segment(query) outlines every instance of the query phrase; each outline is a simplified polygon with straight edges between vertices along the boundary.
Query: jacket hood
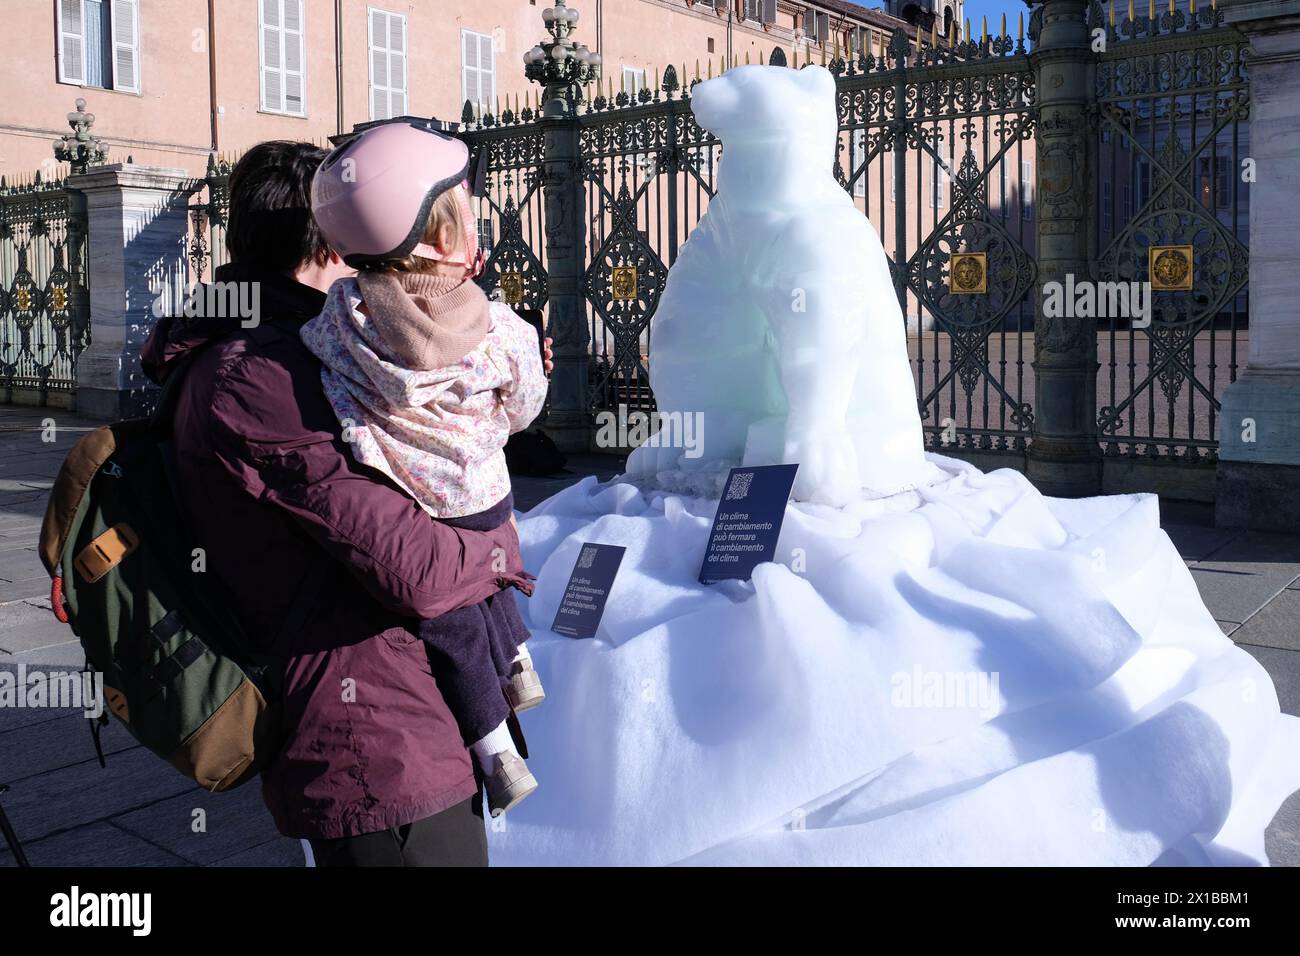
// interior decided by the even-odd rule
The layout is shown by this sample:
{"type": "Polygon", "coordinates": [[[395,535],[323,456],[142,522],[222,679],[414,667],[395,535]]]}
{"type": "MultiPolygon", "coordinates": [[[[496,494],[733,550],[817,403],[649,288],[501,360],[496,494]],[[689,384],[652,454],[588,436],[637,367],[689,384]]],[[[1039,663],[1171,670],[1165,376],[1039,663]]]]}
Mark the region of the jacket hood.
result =
{"type": "Polygon", "coordinates": [[[302,324],[321,313],[326,300],[325,293],[300,283],[286,276],[231,262],[216,269],[213,282],[197,286],[187,298],[183,315],[160,318],[142,349],[141,362],[144,373],[153,382],[161,384],[173,368],[187,356],[215,341],[241,329],[250,329],[265,322],[280,321],[302,324]]]}

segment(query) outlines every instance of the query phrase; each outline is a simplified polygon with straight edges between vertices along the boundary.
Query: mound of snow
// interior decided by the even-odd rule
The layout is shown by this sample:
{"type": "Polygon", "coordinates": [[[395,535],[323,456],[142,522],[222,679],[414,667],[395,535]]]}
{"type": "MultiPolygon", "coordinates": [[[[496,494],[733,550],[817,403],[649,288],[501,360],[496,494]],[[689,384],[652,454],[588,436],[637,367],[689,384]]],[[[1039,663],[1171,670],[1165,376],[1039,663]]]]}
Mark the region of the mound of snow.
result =
{"type": "Polygon", "coordinates": [[[492,860],[499,864],[1113,864],[1266,862],[1262,833],[1283,799],[1300,787],[1300,720],[1280,714],[1271,681],[1256,661],[1226,638],[1204,607],[1185,564],[1159,526],[1157,499],[1140,495],[1068,501],[1043,497],[1016,471],[981,472],[958,461],[929,456],[948,479],[889,499],[860,499],[841,510],[793,502],[788,508],[775,563],[759,565],[751,582],[702,586],[696,580],[717,501],[589,479],[549,499],[519,521],[526,566],[539,573],[536,594],[522,606],[535,638],[529,646],[548,690],[546,704],[522,716],[540,789],[490,831],[492,860]],[[597,638],[577,641],[548,631],[583,542],[623,545],[627,550],[597,638]]]}

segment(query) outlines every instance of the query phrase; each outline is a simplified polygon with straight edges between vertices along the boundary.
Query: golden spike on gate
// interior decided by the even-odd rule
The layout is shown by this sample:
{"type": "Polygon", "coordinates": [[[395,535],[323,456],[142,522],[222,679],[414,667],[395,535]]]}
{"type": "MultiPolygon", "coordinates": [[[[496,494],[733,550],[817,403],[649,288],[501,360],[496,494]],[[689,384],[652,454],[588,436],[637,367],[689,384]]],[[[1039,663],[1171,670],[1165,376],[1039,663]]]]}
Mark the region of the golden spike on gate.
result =
{"type": "Polygon", "coordinates": [[[1115,26],[1116,21],[1115,4],[1115,0],[1110,0],[1109,11],[1109,26],[1113,29],[1115,26]]]}
{"type": "Polygon", "coordinates": [[[1004,11],[1001,15],[999,38],[1007,37],[1006,15],[1004,11]]]}
{"type": "Polygon", "coordinates": [[[982,15],[981,20],[981,32],[980,41],[982,45],[986,41],[988,36],[987,27],[987,19],[986,15],[982,15]]]}

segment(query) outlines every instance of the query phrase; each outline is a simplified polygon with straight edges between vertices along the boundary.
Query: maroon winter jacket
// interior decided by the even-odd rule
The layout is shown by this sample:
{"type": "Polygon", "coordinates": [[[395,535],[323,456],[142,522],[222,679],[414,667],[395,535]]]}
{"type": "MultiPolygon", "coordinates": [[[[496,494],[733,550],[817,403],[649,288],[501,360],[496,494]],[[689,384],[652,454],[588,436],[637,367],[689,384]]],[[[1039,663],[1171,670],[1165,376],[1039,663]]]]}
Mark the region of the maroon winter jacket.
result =
{"type": "Polygon", "coordinates": [[[146,375],[160,382],[184,355],[196,353],[183,379],[175,412],[175,448],[182,503],[206,552],[206,567],[233,596],[247,633],[281,645],[286,654],[283,749],[263,776],[263,796],[281,832],[296,838],[334,838],[381,830],[427,817],[471,796],[476,789],[470,761],[415,631],[415,623],[482,600],[507,585],[526,586],[515,533],[509,525],[488,534],[455,529],[430,519],[413,500],[377,473],[355,463],[342,440],[340,426],[321,388],[319,362],[299,340],[299,326],[320,312],[326,296],[289,279],[228,266],[217,272],[218,280],[260,282],[260,325],[246,329],[226,317],[161,320],[141,353],[146,375]],[[506,572],[492,571],[497,548],[504,549],[506,572]]]}

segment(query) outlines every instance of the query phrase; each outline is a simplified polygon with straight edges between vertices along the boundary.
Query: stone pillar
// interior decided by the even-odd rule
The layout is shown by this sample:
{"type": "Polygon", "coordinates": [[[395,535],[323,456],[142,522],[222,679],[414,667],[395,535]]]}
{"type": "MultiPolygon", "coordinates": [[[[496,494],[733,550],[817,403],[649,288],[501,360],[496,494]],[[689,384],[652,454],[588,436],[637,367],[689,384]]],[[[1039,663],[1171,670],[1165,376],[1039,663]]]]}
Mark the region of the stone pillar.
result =
{"type": "Polygon", "coordinates": [[[155,302],[160,298],[169,312],[182,303],[187,281],[186,238],[189,175],[184,170],[129,164],[99,166],[68,179],[68,187],[83,193],[87,213],[90,345],[79,355],[76,372],[76,411],[94,419],[111,420],[142,414],[150,407],[155,389],[141,374],[138,352],[155,322],[155,302]]]}
{"type": "Polygon", "coordinates": [[[1077,498],[1101,492],[1102,472],[1096,408],[1097,338],[1094,318],[1044,317],[1042,286],[1048,282],[1064,283],[1071,273],[1077,281],[1090,280],[1090,235],[1094,210],[1088,111],[1095,76],[1086,19],[1087,0],[1046,0],[1034,16],[1042,22],[1031,59],[1036,70],[1039,113],[1036,131],[1036,196],[1038,282],[1035,327],[1035,428],[1027,454],[1027,475],[1045,494],[1077,498]]]}
{"type": "Polygon", "coordinates": [[[1300,532],[1300,268],[1300,206],[1295,199],[1300,190],[1300,4],[1300,0],[1257,0],[1229,4],[1220,0],[1226,22],[1237,24],[1250,39],[1253,54],[1249,62],[1252,98],[1247,155],[1255,161],[1255,180],[1251,186],[1249,217],[1249,349],[1246,369],[1223,395],[1220,422],[1220,458],[1217,471],[1216,522],[1221,526],[1300,532]]]}

